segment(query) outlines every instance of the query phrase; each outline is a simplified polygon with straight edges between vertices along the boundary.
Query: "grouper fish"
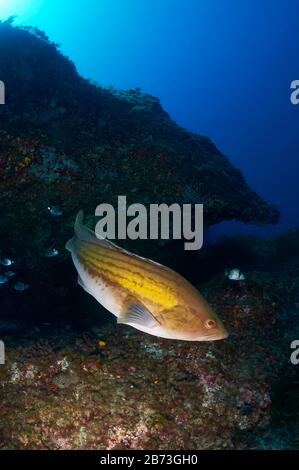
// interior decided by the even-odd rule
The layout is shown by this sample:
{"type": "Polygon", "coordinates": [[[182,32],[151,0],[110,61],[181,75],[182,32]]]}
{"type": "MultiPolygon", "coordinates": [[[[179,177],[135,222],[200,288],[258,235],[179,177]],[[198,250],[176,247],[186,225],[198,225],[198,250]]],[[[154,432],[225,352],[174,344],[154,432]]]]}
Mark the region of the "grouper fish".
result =
{"type": "Polygon", "coordinates": [[[80,211],[76,218],[74,229],[74,237],[67,242],[66,247],[71,253],[72,259],[78,273],[78,281],[79,285],[109,311],[117,317],[117,322],[130,325],[135,328],[151,335],[171,339],[194,341],[207,341],[224,339],[228,336],[223,324],[211,307],[195,288],[185,279],[174,271],[162,265],[134,254],[119,247],[107,239],[99,239],[92,230],[83,225],[83,211],[80,211]]]}

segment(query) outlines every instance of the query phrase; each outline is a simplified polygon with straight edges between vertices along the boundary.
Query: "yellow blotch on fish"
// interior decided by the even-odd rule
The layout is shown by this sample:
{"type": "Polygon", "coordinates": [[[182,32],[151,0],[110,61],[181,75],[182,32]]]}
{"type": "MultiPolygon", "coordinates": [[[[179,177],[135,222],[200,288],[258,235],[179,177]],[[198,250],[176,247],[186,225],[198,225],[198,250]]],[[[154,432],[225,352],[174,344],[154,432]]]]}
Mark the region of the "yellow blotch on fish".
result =
{"type": "Polygon", "coordinates": [[[162,265],[148,259],[143,258],[123,249],[106,239],[98,239],[93,231],[83,225],[83,214],[81,210],[76,217],[74,232],[74,237],[67,242],[66,247],[71,253],[72,259],[78,273],[78,281],[79,285],[109,311],[117,317],[117,322],[127,324],[139,330],[155,336],[172,339],[195,341],[208,341],[225,339],[228,335],[220,319],[211,307],[196,289],[189,282],[176,272],[162,265]]]}

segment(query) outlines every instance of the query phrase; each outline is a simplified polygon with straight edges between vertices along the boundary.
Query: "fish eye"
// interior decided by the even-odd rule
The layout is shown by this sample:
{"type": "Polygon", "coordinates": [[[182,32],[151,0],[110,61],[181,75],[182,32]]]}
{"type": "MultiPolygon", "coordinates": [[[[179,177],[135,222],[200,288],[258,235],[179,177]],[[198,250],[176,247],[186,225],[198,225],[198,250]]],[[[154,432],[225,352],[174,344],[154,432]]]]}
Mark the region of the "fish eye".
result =
{"type": "Polygon", "coordinates": [[[216,321],[212,319],[209,319],[205,321],[205,326],[207,329],[211,329],[215,327],[216,325],[216,321]]]}

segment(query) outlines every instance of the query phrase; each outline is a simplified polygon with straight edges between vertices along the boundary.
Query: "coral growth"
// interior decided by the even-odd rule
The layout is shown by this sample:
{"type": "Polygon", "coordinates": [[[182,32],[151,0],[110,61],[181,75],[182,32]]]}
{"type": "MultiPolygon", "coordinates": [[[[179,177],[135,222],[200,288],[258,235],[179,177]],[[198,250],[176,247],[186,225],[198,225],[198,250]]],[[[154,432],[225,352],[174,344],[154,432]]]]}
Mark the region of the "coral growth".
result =
{"type": "MultiPolygon", "coordinates": [[[[245,282],[232,282],[218,271],[209,273],[211,281],[204,286],[206,295],[218,310],[231,334],[229,340],[208,344],[173,342],[150,337],[128,328],[109,325],[100,331],[92,325],[96,316],[103,319],[105,313],[93,299],[77,288],[75,275],[64,245],[73,232],[74,214],[81,208],[92,215],[96,206],[103,201],[115,204],[117,195],[127,195],[128,203],[204,203],[205,226],[225,220],[235,219],[258,224],[275,223],[278,218],[278,211],[266,203],[248,187],[241,173],[236,170],[208,138],[190,133],[173,122],[156,98],[137,90],[119,91],[95,85],[79,76],[75,67],[40,30],[15,27],[9,21],[0,23],[0,79],[7,83],[6,104],[0,107],[1,130],[0,135],[0,256],[14,259],[15,280],[1,284],[1,334],[6,344],[6,364],[0,368],[0,448],[17,449],[197,449],[262,447],[261,442],[266,442],[272,414],[272,388],[285,357],[281,355],[281,325],[290,324],[289,312],[297,282],[285,267],[283,280],[262,261],[260,272],[240,266],[246,273],[245,282]],[[20,282],[29,287],[17,292],[12,284],[20,282]],[[281,298],[288,299],[288,308],[283,309],[281,298]],[[254,441],[252,431],[262,439],[259,443],[254,441]]],[[[143,240],[123,243],[126,247],[145,256],[173,265],[179,259],[181,273],[188,268],[187,255],[179,244],[143,240]]],[[[276,246],[277,259],[286,255],[285,241],[281,238],[281,244],[276,246]]],[[[2,265],[0,275],[6,275],[2,265]]]]}
{"type": "Polygon", "coordinates": [[[246,269],[246,280],[232,281],[220,273],[200,288],[221,315],[230,333],[228,340],[209,343],[194,343],[164,340],[143,334],[129,327],[109,325],[90,329],[84,333],[72,327],[43,325],[24,336],[5,336],[7,365],[1,367],[0,416],[0,447],[12,449],[207,449],[298,448],[297,388],[296,367],[289,364],[290,342],[299,335],[296,317],[298,313],[299,257],[287,263],[283,260],[273,268],[271,251],[281,247],[282,239],[268,242],[271,247],[267,256],[263,253],[265,242],[256,243],[255,252],[260,245],[263,267],[262,272],[246,269]],[[289,407],[294,411],[291,417],[289,407]]]}
{"type": "MultiPolygon", "coordinates": [[[[123,91],[100,87],[79,76],[73,63],[59,52],[56,45],[50,42],[44,33],[33,28],[14,27],[11,21],[0,23],[0,77],[6,84],[6,104],[0,107],[1,130],[0,135],[0,213],[1,217],[0,236],[1,254],[12,256],[16,261],[16,270],[26,277],[20,280],[31,286],[32,296],[23,297],[21,308],[8,299],[6,309],[61,312],[61,299],[63,294],[65,310],[70,311],[72,307],[74,280],[63,274],[71,271],[64,245],[71,235],[75,213],[82,207],[87,214],[93,214],[96,206],[102,202],[116,203],[117,195],[126,195],[128,203],[137,202],[147,205],[151,203],[204,203],[204,218],[205,226],[224,220],[237,219],[254,223],[272,223],[278,219],[277,210],[265,203],[247,186],[241,173],[235,169],[208,138],[188,132],[174,123],[163,109],[158,99],[144,93],[140,89],[123,91]],[[60,253],[57,257],[45,260],[44,253],[53,246],[60,253]],[[60,207],[62,214],[61,218],[50,217],[48,207],[60,207]]],[[[145,256],[170,265],[178,258],[185,264],[185,254],[180,243],[173,244],[166,241],[138,240],[124,243],[126,247],[145,256]]],[[[2,293],[10,292],[8,283],[2,293]]]]}

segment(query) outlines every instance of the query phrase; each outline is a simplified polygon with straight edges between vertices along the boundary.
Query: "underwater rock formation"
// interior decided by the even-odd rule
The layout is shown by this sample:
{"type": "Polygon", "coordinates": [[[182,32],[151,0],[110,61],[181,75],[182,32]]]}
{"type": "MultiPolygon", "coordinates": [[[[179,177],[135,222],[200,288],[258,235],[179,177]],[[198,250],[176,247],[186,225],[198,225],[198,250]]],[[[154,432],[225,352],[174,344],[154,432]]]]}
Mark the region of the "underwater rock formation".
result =
{"type": "MultiPolygon", "coordinates": [[[[92,215],[96,205],[104,201],[116,204],[117,195],[126,194],[130,203],[192,202],[205,203],[205,226],[225,220],[236,219],[257,224],[274,223],[278,217],[277,210],[268,205],[246,185],[244,179],[208,138],[193,134],[176,125],[165,112],[157,99],[138,90],[120,91],[99,87],[80,77],[72,63],[37,29],[15,27],[8,21],[0,24],[0,79],[6,83],[6,104],[0,107],[0,217],[0,275],[6,280],[1,285],[1,306],[0,338],[5,341],[6,363],[0,369],[0,449],[191,449],[298,448],[298,411],[290,422],[290,408],[297,410],[298,375],[289,360],[290,341],[298,337],[299,231],[284,234],[276,240],[230,240],[202,254],[206,282],[199,288],[222,318],[230,334],[226,341],[211,343],[189,343],[164,340],[145,335],[128,327],[109,324],[98,326],[83,325],[85,315],[91,323],[94,312],[103,324],[104,310],[76,284],[76,275],[63,245],[72,236],[74,216],[79,208],[92,215]],[[225,269],[237,269],[244,274],[244,280],[225,277],[225,269]],[[292,375],[293,389],[281,386],[280,373],[286,385],[292,375]],[[287,440],[278,430],[286,429],[287,440]]],[[[186,256],[178,244],[136,241],[127,248],[171,265],[173,258],[186,256]]],[[[192,253],[192,265],[198,259],[192,253]]]]}
{"type": "MultiPolygon", "coordinates": [[[[277,210],[267,204],[247,186],[241,173],[236,170],[208,138],[191,133],[174,123],[163,109],[157,98],[136,90],[121,91],[100,87],[79,76],[73,63],[59,52],[57,45],[51,43],[44,33],[34,28],[14,27],[12,21],[0,22],[0,78],[6,85],[6,104],[0,107],[0,199],[0,244],[1,254],[15,259],[17,271],[25,276],[21,281],[50,295],[49,290],[55,291],[55,282],[64,296],[70,287],[60,275],[66,268],[64,244],[71,234],[74,217],[78,209],[83,208],[87,214],[93,214],[96,206],[102,202],[117,203],[117,195],[127,195],[127,203],[204,203],[204,227],[225,220],[234,219],[257,224],[275,223],[278,218],[277,210]],[[45,259],[44,253],[51,250],[60,254],[53,259],[45,259]],[[47,208],[58,207],[59,216],[55,217],[47,208]]],[[[170,265],[178,250],[182,251],[180,245],[137,240],[127,248],[170,265]]]]}
{"type": "Polygon", "coordinates": [[[274,242],[250,239],[250,248],[254,247],[258,255],[259,272],[244,266],[247,281],[231,281],[222,273],[200,287],[202,291],[221,315],[231,335],[226,341],[206,343],[194,343],[164,340],[146,335],[126,326],[108,325],[79,332],[65,322],[62,328],[44,325],[26,336],[17,337],[11,332],[5,336],[7,362],[0,369],[0,449],[231,449],[266,448],[271,449],[298,448],[298,367],[290,363],[290,342],[298,337],[299,279],[299,235],[295,232],[287,234],[274,242]],[[289,240],[293,240],[293,259],[286,255],[289,240]],[[275,252],[277,256],[273,266],[275,252]]]}

